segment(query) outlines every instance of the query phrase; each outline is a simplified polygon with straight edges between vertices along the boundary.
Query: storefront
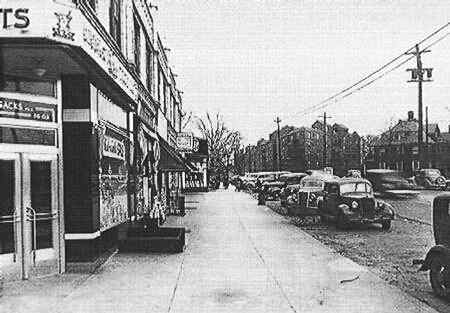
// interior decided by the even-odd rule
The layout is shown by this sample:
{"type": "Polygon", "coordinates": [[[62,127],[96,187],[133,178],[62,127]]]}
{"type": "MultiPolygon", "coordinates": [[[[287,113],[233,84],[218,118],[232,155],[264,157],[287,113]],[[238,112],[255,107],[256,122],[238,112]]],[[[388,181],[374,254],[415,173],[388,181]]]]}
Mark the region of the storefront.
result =
{"type": "Polygon", "coordinates": [[[0,270],[6,279],[28,278],[33,276],[60,272],[64,271],[63,255],[64,249],[62,222],[63,218],[62,197],[61,100],[61,82],[57,80],[39,81],[26,78],[16,79],[7,75],[1,85],[0,92],[0,257],[0,270]]]}
{"type": "Polygon", "coordinates": [[[138,220],[142,218],[144,214],[150,213],[156,202],[159,189],[157,178],[158,166],[160,155],[159,139],[155,131],[155,113],[149,108],[142,104],[139,114],[135,116],[135,138],[134,161],[133,168],[135,172],[133,186],[133,190],[135,206],[135,210],[132,215],[132,220],[138,220]]]}
{"type": "Polygon", "coordinates": [[[179,152],[183,153],[186,160],[192,169],[188,172],[182,174],[182,187],[185,192],[196,191],[208,191],[208,146],[206,140],[197,138],[191,133],[180,133],[177,138],[177,144],[179,152]]]}
{"type": "Polygon", "coordinates": [[[0,191],[0,270],[7,280],[64,272],[67,265],[84,263],[95,267],[101,255],[116,244],[118,229],[134,212],[133,195],[130,191],[130,175],[133,151],[132,114],[136,109],[139,98],[138,83],[127,62],[100,31],[98,27],[70,2],[40,1],[4,1],[1,6],[19,13],[10,15],[12,26],[0,29],[0,180],[2,187],[0,191]]]}
{"type": "Polygon", "coordinates": [[[178,209],[178,198],[182,190],[181,188],[182,174],[189,173],[192,169],[183,157],[166,141],[160,137],[159,139],[160,143],[161,155],[159,165],[159,169],[158,182],[161,187],[161,202],[166,212],[173,215],[178,209]]]}

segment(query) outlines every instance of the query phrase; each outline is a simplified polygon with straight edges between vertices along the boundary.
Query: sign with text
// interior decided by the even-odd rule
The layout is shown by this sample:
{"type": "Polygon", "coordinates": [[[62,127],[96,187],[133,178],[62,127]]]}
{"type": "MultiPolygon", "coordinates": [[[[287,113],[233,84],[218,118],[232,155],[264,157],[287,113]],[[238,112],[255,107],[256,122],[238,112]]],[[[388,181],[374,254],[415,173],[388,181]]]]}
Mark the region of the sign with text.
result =
{"type": "Polygon", "coordinates": [[[56,107],[55,105],[19,100],[0,97],[0,117],[5,117],[19,119],[23,119],[40,121],[51,122],[56,122],[56,107]]]}
{"type": "Polygon", "coordinates": [[[125,160],[125,144],[121,141],[114,138],[108,136],[104,136],[103,141],[103,156],[109,157],[111,158],[125,160]]]}
{"type": "Polygon", "coordinates": [[[194,137],[192,133],[179,133],[177,136],[177,140],[176,142],[178,151],[181,152],[185,152],[190,153],[198,151],[199,146],[199,142],[197,138],[194,137]]]}

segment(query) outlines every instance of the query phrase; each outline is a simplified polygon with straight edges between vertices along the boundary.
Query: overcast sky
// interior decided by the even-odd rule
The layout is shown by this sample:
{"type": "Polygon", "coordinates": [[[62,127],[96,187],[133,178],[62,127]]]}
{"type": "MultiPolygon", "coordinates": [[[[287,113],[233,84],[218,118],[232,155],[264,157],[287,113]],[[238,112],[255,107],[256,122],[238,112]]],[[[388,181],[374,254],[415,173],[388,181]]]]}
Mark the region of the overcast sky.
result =
{"type": "MultiPolygon", "coordinates": [[[[153,0],[160,7],[153,15],[165,45],[170,49],[169,60],[177,76],[178,87],[182,90],[185,110],[201,116],[205,111],[221,113],[229,127],[241,131],[246,144],[254,144],[260,137],[265,137],[277,127],[273,121],[278,114],[282,120],[282,125],[309,126],[323,110],[304,115],[297,113],[350,85],[404,51],[435,30],[450,21],[450,1],[374,1],[227,0],[153,0]]],[[[417,84],[405,82],[411,77],[406,68],[416,66],[413,60],[372,85],[345,99],[334,103],[325,110],[332,116],[331,123],[342,123],[361,134],[376,134],[401,118],[406,118],[408,109],[417,112],[417,84]]],[[[424,104],[429,106],[430,122],[438,122],[442,131],[447,131],[450,123],[450,36],[432,47],[432,52],[423,55],[423,67],[434,67],[434,82],[424,84],[424,104]]],[[[449,27],[442,35],[450,31],[449,27]]]]}

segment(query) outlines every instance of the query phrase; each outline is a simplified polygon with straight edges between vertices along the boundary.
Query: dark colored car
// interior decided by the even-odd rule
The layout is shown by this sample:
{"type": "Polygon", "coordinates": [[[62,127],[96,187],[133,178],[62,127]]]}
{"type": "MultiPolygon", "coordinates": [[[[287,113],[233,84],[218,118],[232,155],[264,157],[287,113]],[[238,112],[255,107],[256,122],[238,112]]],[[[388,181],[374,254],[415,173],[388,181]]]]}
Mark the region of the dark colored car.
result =
{"type": "Polygon", "coordinates": [[[403,177],[402,173],[398,171],[386,169],[372,169],[366,171],[366,177],[372,184],[375,194],[380,196],[393,197],[410,197],[417,196],[419,193],[416,186],[403,177]]]}
{"type": "Polygon", "coordinates": [[[368,180],[360,178],[343,178],[335,181],[329,181],[325,183],[323,199],[319,202],[319,211],[322,217],[326,220],[335,220],[338,228],[347,229],[351,224],[362,223],[366,224],[377,223],[381,223],[383,231],[391,228],[391,220],[394,219],[394,212],[392,207],[383,201],[375,199],[371,183],[368,180]]]}
{"type": "Polygon", "coordinates": [[[422,169],[415,172],[415,174],[412,178],[413,182],[419,186],[421,186],[427,189],[436,189],[445,190],[447,187],[447,180],[441,173],[438,169],[422,169]]]}
{"type": "Polygon", "coordinates": [[[281,205],[284,206],[287,201],[288,197],[292,196],[296,193],[297,193],[300,187],[300,183],[303,178],[309,175],[305,173],[290,173],[288,174],[284,174],[279,177],[279,181],[284,183],[285,187],[281,190],[280,198],[281,202],[281,205]]]}
{"type": "Polygon", "coordinates": [[[338,176],[329,175],[322,172],[315,172],[309,176],[305,176],[301,181],[299,186],[292,187],[292,194],[288,196],[285,204],[289,215],[313,215],[318,214],[318,200],[323,196],[324,185],[326,181],[338,179],[338,176]]]}
{"type": "Polygon", "coordinates": [[[276,201],[280,199],[280,194],[282,189],[285,185],[285,183],[277,181],[272,181],[274,182],[264,182],[262,185],[262,193],[264,197],[265,200],[274,201],[276,201]]]}
{"type": "Polygon", "coordinates": [[[450,301],[450,193],[447,192],[435,197],[433,203],[433,227],[435,242],[435,246],[431,248],[422,262],[421,271],[430,271],[430,279],[431,285],[435,293],[439,296],[446,298],[450,301]]]}

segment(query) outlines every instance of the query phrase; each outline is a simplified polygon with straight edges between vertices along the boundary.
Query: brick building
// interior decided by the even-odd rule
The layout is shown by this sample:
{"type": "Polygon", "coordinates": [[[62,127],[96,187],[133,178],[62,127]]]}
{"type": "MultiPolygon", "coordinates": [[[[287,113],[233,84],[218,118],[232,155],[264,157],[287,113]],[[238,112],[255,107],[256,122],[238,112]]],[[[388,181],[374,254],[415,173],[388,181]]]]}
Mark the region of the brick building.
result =
{"type": "Polygon", "coordinates": [[[439,168],[445,175],[450,175],[450,159],[449,155],[450,149],[450,138],[449,133],[441,133],[437,124],[431,123],[428,126],[428,137],[425,129],[423,134],[424,142],[424,156],[426,164],[421,164],[419,159],[418,138],[418,121],[414,116],[413,112],[409,110],[407,119],[398,121],[395,125],[383,133],[371,143],[369,149],[370,153],[367,162],[367,168],[387,168],[401,171],[408,175],[412,175],[414,171],[420,168],[439,168]]]}

